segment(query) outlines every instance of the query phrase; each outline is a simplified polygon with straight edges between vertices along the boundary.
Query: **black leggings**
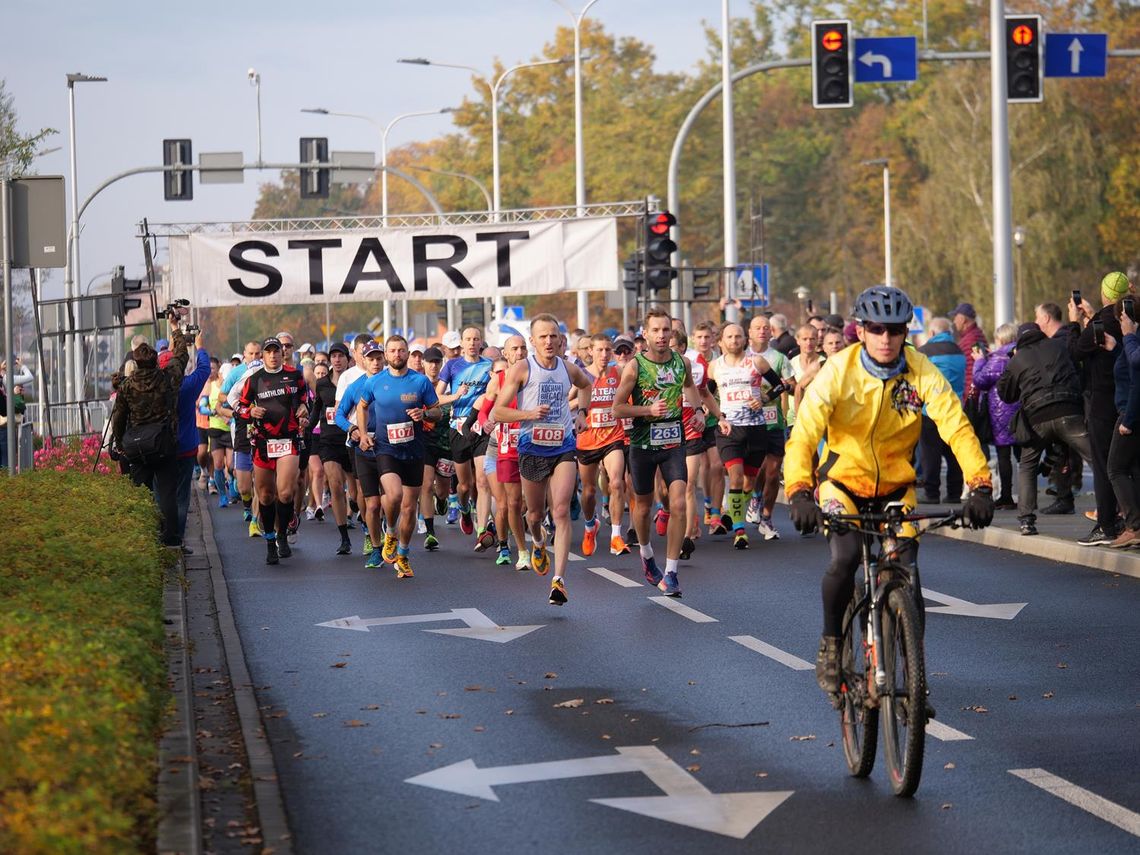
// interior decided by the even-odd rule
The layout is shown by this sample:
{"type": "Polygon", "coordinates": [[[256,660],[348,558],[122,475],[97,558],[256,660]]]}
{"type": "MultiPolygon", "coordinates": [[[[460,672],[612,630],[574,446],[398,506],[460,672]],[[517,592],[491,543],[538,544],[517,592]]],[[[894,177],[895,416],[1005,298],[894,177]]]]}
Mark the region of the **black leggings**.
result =
{"type": "Polygon", "coordinates": [[[1012,462],[1014,458],[1020,460],[1020,446],[1000,445],[996,447],[1001,491],[998,499],[1012,500],[1012,489],[1015,482],[1012,462]]]}
{"type": "MultiPolygon", "coordinates": [[[[828,536],[831,553],[831,561],[821,583],[824,618],[823,635],[838,637],[842,635],[842,623],[845,611],[853,596],[855,575],[861,564],[861,535],[855,532],[848,532],[841,534],[832,534],[828,536]]],[[[911,542],[898,549],[899,560],[906,565],[915,563],[917,556],[917,542],[911,542]]],[[[921,617],[923,610],[921,591],[916,578],[915,583],[917,601],[921,617]]]]}

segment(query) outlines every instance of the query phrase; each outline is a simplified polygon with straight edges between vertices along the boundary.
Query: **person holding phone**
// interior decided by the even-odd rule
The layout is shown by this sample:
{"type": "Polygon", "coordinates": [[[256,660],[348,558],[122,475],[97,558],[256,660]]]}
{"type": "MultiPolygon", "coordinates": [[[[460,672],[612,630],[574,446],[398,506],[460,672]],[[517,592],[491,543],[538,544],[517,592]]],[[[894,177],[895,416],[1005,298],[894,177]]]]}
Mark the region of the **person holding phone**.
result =
{"type": "Polygon", "coordinates": [[[1140,474],[1135,466],[1140,459],[1140,339],[1137,335],[1133,298],[1129,296],[1121,300],[1120,322],[1123,335],[1121,352],[1114,364],[1115,400],[1118,416],[1109,451],[1107,470],[1113,489],[1124,515],[1124,526],[1117,538],[1107,545],[1113,548],[1140,546],[1140,474]]]}

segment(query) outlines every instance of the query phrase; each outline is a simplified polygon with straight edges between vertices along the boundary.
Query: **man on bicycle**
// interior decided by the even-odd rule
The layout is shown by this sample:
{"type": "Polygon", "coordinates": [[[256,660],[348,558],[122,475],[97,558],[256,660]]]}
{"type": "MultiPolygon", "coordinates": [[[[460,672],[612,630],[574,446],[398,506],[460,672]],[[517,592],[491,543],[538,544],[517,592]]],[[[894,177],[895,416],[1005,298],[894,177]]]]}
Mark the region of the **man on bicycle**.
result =
{"type": "MultiPolygon", "coordinates": [[[[858,296],[853,313],[858,322],[859,343],[827,360],[803,397],[786,450],[784,477],[792,521],[801,533],[813,532],[823,522],[823,513],[858,513],[881,509],[888,502],[902,501],[908,512],[916,507],[914,450],[921,433],[923,406],[962,466],[970,492],[961,512],[965,524],[976,529],[990,525],[994,510],[989,467],[956,393],[929,359],[912,348],[903,349],[914,308],[905,292],[890,286],[874,286],[858,296]],[[811,458],[825,435],[826,444],[819,460],[818,505],[812,492],[815,480],[811,458]]],[[[859,534],[831,532],[828,536],[832,559],[822,581],[823,631],[815,664],[819,686],[830,695],[838,694],[841,622],[854,590],[854,574],[861,558],[859,534]]],[[[899,550],[901,561],[913,563],[918,549],[913,542],[899,550]]]]}

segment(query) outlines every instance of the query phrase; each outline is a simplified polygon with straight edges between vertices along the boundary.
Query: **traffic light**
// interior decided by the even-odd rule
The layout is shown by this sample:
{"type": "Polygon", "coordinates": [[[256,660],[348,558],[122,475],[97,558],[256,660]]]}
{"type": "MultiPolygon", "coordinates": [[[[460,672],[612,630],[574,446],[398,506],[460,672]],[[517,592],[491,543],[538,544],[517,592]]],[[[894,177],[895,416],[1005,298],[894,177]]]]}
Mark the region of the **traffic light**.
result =
{"type": "MultiPolygon", "coordinates": [[[[302,168],[300,172],[300,195],[302,199],[318,198],[325,199],[329,198],[330,168],[315,167],[313,168],[302,168]]],[[[300,138],[300,163],[304,164],[329,163],[328,138],[300,138]]]]}
{"type": "Polygon", "coordinates": [[[852,82],[854,77],[853,54],[850,35],[851,27],[849,20],[812,21],[812,103],[814,108],[844,108],[853,106],[853,95],[852,82]]]}
{"type": "Polygon", "coordinates": [[[175,166],[174,170],[164,172],[164,200],[193,200],[192,161],[192,144],[190,139],[164,139],[163,144],[163,166],[175,166]]]}
{"type": "Polygon", "coordinates": [[[1041,17],[1037,15],[1020,15],[1005,17],[1006,77],[1007,101],[1012,102],[1039,102],[1043,100],[1043,45],[1041,17]]]}
{"type": "Polygon", "coordinates": [[[645,251],[645,283],[648,291],[657,291],[669,288],[672,280],[677,277],[677,271],[672,267],[671,256],[678,248],[676,243],[669,238],[670,228],[677,223],[676,219],[669,211],[647,214],[647,227],[645,251]]]}
{"type": "Polygon", "coordinates": [[[636,253],[623,263],[623,287],[636,293],[640,291],[641,279],[641,263],[636,253]]]}
{"type": "Polygon", "coordinates": [[[143,302],[141,296],[130,297],[125,294],[142,291],[142,279],[126,279],[124,266],[120,265],[112,268],[111,289],[112,294],[115,298],[114,303],[114,310],[120,322],[124,321],[126,316],[130,311],[141,308],[143,302]]]}

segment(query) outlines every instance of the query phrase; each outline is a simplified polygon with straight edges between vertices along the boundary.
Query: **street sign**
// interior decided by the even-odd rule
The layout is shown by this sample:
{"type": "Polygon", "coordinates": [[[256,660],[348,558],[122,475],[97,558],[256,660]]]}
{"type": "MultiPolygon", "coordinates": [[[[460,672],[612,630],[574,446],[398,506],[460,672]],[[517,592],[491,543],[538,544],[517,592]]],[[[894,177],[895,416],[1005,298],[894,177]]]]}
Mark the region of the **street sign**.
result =
{"type": "Polygon", "coordinates": [[[321,324],[320,328],[326,341],[330,340],[335,332],[336,328],[335,324],[329,323],[331,324],[321,324]]]}
{"type": "Polygon", "coordinates": [[[381,329],[384,324],[379,316],[374,316],[368,323],[367,328],[373,335],[377,334],[381,329]]]}
{"type": "Polygon", "coordinates": [[[737,265],[729,295],[730,299],[751,302],[754,306],[768,306],[770,301],[769,288],[769,266],[766,262],[759,265],[737,265]]]}
{"type": "Polygon", "coordinates": [[[913,316],[908,325],[908,332],[915,334],[921,334],[925,329],[925,322],[928,312],[927,307],[915,306],[913,310],[913,316]]]}
{"type": "Polygon", "coordinates": [[[855,51],[855,81],[859,83],[906,82],[914,81],[918,79],[917,48],[917,41],[915,37],[884,37],[880,38],[858,38],[854,39],[855,51]]]}
{"type": "Polygon", "coordinates": [[[1045,68],[1044,72],[1046,77],[1105,77],[1107,62],[1107,34],[1097,34],[1047,33],[1045,40],[1045,68]]]}
{"type": "Polygon", "coordinates": [[[505,306],[502,319],[508,321],[520,321],[524,320],[524,306],[520,305],[515,305],[511,306],[505,306]]]}

